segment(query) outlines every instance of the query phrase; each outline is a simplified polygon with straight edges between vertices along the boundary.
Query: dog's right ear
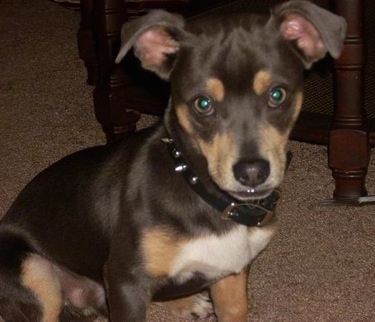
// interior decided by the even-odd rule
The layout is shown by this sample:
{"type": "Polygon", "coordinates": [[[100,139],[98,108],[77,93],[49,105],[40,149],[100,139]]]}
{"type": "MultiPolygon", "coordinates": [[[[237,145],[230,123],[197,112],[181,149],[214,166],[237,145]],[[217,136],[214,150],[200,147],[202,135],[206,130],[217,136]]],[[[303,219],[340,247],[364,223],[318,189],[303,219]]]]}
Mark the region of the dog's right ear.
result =
{"type": "Polygon", "coordinates": [[[180,48],[180,41],[187,34],[184,30],[185,21],[182,16],[175,14],[169,13],[163,10],[155,10],[144,16],[124,24],[121,31],[121,46],[115,62],[119,63],[133,46],[135,56],[141,61],[142,67],[155,73],[164,79],[168,79],[170,73],[173,66],[173,59],[180,48]]]}

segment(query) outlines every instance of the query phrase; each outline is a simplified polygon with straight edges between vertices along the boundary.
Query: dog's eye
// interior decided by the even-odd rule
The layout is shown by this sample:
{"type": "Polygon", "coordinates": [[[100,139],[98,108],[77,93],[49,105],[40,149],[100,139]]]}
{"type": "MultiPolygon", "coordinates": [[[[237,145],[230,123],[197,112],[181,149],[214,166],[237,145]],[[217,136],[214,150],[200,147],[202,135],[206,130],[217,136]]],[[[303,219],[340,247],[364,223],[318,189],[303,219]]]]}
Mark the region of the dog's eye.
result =
{"type": "Polygon", "coordinates": [[[196,98],[194,102],[194,106],[197,111],[202,114],[206,114],[207,115],[212,113],[213,111],[213,109],[211,99],[205,96],[200,96],[196,98]]]}
{"type": "Polygon", "coordinates": [[[286,91],[284,88],[280,87],[275,87],[271,89],[269,93],[269,98],[268,103],[270,107],[277,107],[284,103],[286,99],[287,95],[286,91]]]}

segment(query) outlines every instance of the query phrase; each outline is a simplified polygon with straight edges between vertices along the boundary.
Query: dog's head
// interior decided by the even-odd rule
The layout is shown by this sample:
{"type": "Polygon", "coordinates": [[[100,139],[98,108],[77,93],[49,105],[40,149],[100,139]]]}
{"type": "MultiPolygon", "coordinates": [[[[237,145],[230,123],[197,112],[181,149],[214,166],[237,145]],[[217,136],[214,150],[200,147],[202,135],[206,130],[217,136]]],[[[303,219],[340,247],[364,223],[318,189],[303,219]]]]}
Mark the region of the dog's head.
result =
{"type": "Polygon", "coordinates": [[[207,17],[187,24],[181,16],[161,11],[156,11],[124,25],[122,31],[122,44],[116,62],[120,62],[131,47],[144,68],[152,71],[171,83],[171,99],[166,118],[177,120],[177,127],[184,140],[190,142],[194,150],[205,158],[210,176],[217,186],[237,199],[244,200],[264,197],[280,184],[285,170],[285,153],[288,136],[299,114],[303,100],[302,87],[303,68],[308,68],[328,52],[335,58],[339,57],[345,35],[346,25],[343,19],[307,1],[290,1],[278,7],[268,16],[258,16],[247,14],[207,17]]]}

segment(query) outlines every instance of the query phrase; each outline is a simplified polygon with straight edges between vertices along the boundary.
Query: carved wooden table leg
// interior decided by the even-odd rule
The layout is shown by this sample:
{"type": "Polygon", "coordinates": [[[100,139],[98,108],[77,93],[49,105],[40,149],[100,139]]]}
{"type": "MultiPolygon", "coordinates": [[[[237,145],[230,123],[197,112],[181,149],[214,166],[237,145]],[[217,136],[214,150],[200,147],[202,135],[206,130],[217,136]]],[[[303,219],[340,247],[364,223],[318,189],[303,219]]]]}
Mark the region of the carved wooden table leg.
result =
{"type": "Polygon", "coordinates": [[[363,0],[334,0],[335,12],[345,17],[348,23],[347,37],[345,41],[344,48],[341,56],[335,63],[335,110],[332,125],[330,132],[329,153],[329,163],[336,185],[334,193],[334,198],[339,201],[346,199],[359,197],[367,194],[365,186],[365,180],[369,159],[369,148],[368,135],[364,105],[364,36],[363,30],[365,5],[363,0]]]}
{"type": "Polygon", "coordinates": [[[92,18],[92,4],[93,0],[80,0],[81,12],[81,20],[79,29],[77,33],[77,39],[79,54],[80,58],[84,61],[85,66],[87,70],[87,84],[91,85],[95,85],[97,81],[98,77],[98,65],[95,47],[94,37],[92,27],[93,23],[92,18]]]}
{"type": "Polygon", "coordinates": [[[127,133],[135,131],[136,123],[140,117],[140,113],[131,110],[127,110],[126,101],[126,91],[128,80],[121,65],[116,65],[114,61],[120,45],[120,33],[122,24],[127,21],[127,12],[124,0],[108,0],[104,1],[98,0],[93,0],[94,10],[94,23],[95,33],[97,37],[99,70],[99,81],[94,91],[94,99],[95,113],[98,120],[101,124],[106,135],[108,141],[112,141],[123,136],[127,133]]]}

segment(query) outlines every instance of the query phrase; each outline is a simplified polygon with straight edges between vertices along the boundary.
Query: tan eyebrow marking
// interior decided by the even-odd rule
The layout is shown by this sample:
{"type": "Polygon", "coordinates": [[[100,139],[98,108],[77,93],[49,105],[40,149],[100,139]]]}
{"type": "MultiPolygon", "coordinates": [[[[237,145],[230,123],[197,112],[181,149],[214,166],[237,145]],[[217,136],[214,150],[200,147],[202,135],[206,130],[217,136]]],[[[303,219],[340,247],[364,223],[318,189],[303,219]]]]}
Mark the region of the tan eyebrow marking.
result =
{"type": "Polygon", "coordinates": [[[255,76],[254,75],[253,88],[254,92],[258,95],[262,95],[268,88],[270,85],[272,81],[271,74],[268,72],[263,70],[259,70],[261,71],[257,72],[255,76]]]}
{"type": "Polygon", "coordinates": [[[225,91],[223,83],[217,78],[209,78],[206,83],[206,88],[209,95],[215,100],[220,102],[224,99],[225,93],[225,91]]]}

